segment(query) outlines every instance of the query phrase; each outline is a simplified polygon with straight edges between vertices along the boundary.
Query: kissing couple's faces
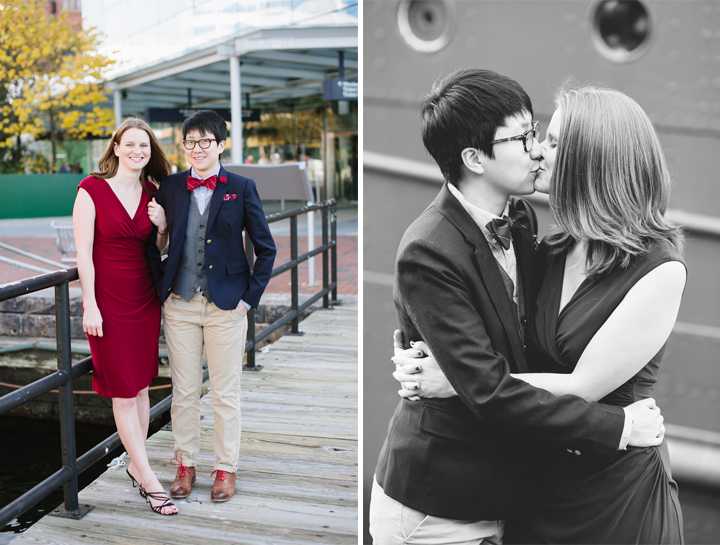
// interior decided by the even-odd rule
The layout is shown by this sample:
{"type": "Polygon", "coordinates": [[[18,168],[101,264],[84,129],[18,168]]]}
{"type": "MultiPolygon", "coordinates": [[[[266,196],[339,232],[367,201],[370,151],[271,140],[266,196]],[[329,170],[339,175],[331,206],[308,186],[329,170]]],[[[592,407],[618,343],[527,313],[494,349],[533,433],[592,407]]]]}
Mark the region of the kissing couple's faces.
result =
{"type": "Polygon", "coordinates": [[[550,182],[555,163],[559,134],[562,121],[562,113],[558,108],[554,113],[546,131],[546,137],[541,143],[543,150],[543,159],[541,162],[542,169],[535,181],[534,186],[536,191],[547,194],[550,189],[550,182]]]}

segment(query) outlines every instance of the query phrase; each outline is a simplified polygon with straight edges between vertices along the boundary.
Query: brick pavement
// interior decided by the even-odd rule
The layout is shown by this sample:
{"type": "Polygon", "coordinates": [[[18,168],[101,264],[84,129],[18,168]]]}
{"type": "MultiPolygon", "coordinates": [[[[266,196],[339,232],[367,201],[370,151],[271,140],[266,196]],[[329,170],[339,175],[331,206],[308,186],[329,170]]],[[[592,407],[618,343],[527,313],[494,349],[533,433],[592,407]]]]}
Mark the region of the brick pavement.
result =
{"type": "MultiPolygon", "coordinates": [[[[358,294],[358,236],[338,236],[338,294],[358,294]]],[[[0,237],[1,242],[51,260],[59,262],[61,256],[54,238],[22,237],[0,237]]],[[[308,266],[307,261],[299,266],[299,293],[316,293],[322,284],[322,255],[315,257],[315,272],[316,286],[308,286],[308,266]]],[[[0,262],[0,284],[19,280],[40,274],[30,270],[0,262]]],[[[276,236],[275,240],[278,250],[275,266],[279,266],[290,260],[290,236],[276,236]]],[[[289,271],[271,280],[266,290],[270,293],[290,293],[290,273],[289,271]]],[[[39,267],[51,269],[51,266],[33,260],[0,247],[0,256],[31,264],[39,267]]],[[[307,251],[307,237],[298,237],[298,251],[300,255],[307,251]]],[[[320,237],[316,237],[316,245],[321,245],[320,237]]]]}

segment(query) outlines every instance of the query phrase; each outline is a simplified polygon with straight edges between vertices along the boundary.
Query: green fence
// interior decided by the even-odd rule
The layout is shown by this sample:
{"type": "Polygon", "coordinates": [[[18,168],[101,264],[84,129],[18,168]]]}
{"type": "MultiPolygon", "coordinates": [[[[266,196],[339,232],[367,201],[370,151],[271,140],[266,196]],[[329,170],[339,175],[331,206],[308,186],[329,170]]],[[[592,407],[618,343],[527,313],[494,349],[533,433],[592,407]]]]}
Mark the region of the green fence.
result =
{"type": "Polygon", "coordinates": [[[71,216],[78,185],[85,175],[81,174],[34,174],[26,175],[19,174],[15,175],[0,175],[0,219],[71,216]]]}

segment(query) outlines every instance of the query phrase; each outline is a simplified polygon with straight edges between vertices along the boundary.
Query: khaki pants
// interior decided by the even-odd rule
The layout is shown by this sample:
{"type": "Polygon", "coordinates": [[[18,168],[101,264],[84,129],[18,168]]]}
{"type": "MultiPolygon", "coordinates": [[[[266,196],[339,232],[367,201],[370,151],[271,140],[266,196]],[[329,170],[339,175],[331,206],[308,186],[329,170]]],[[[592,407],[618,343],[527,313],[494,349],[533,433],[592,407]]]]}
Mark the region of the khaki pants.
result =
{"type": "Polygon", "coordinates": [[[247,333],[247,316],[234,309],[229,311],[221,310],[208,300],[198,291],[189,302],[170,296],[164,306],[164,328],[172,376],[173,394],[171,413],[175,443],[174,454],[186,467],[196,467],[200,444],[200,399],[202,387],[203,344],[206,349],[211,389],[214,420],[214,437],[215,469],[234,473],[237,469],[241,434],[241,420],[240,407],[242,364],[247,333]]]}
{"type": "Polygon", "coordinates": [[[374,477],[369,512],[369,529],[375,545],[501,545],[504,531],[504,521],[464,521],[430,516],[408,507],[386,495],[374,477]]]}

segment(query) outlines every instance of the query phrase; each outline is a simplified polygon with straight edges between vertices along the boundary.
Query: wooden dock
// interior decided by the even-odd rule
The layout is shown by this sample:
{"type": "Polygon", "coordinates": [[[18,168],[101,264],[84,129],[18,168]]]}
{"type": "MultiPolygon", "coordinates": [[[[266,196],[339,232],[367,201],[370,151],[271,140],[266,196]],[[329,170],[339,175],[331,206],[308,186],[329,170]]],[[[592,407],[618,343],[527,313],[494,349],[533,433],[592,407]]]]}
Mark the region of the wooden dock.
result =
{"type": "MultiPolygon", "coordinates": [[[[358,413],[357,390],[358,366],[358,308],[356,296],[341,297],[343,304],[330,310],[318,310],[299,324],[302,336],[285,336],[257,356],[256,363],[265,367],[261,371],[243,373],[242,414],[242,439],[235,497],[229,503],[210,502],[213,462],[213,418],[209,393],[202,400],[202,440],[197,479],[190,496],[184,500],[175,500],[180,512],[177,516],[165,517],[155,514],[132,487],[123,467],[118,471],[108,470],[80,493],[80,504],[92,504],[96,508],[79,521],[47,516],[13,540],[12,544],[197,544],[212,543],[297,545],[319,543],[338,545],[358,543],[358,413]]],[[[150,462],[167,491],[177,469],[169,463],[173,455],[172,431],[160,431],[147,440],[150,462]]]]}

